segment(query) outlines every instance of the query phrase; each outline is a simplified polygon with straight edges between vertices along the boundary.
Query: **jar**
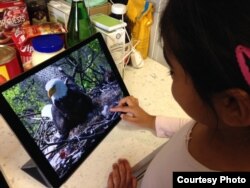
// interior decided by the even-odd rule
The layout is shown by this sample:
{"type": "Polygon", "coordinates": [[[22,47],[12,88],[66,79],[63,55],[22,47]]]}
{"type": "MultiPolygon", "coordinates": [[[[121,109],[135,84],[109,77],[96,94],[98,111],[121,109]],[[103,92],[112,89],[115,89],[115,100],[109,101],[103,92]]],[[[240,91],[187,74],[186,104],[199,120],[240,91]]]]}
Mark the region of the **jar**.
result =
{"type": "MultiPolygon", "coordinates": [[[[129,51],[131,50],[131,29],[132,23],[131,25],[130,21],[126,15],[127,10],[127,6],[125,4],[119,3],[113,3],[111,7],[111,12],[110,16],[117,19],[121,20],[126,23],[127,23],[127,26],[125,28],[126,35],[125,36],[125,44],[126,42],[125,49],[125,54],[130,53],[129,51]]],[[[131,64],[131,60],[130,55],[128,55],[124,62],[126,64],[131,64]]]]}
{"type": "Polygon", "coordinates": [[[33,49],[31,61],[32,65],[33,66],[37,65],[48,59],[65,50],[64,47],[64,42],[60,35],[54,35],[50,34],[52,35],[44,35],[36,37],[32,39],[32,43],[33,49]]]}
{"type": "Polygon", "coordinates": [[[14,47],[8,46],[0,46],[0,85],[13,78],[20,74],[22,71],[21,65],[20,64],[18,60],[16,55],[16,51],[14,47]]]}
{"type": "Polygon", "coordinates": [[[49,16],[47,4],[47,0],[26,0],[26,3],[29,16],[31,24],[33,25],[36,24],[45,23],[50,21],[49,18],[49,16]]]}
{"type": "Polygon", "coordinates": [[[127,9],[126,5],[119,3],[114,3],[113,5],[112,3],[111,10],[111,14],[110,16],[120,20],[124,21],[124,16],[126,13],[127,9]]]}

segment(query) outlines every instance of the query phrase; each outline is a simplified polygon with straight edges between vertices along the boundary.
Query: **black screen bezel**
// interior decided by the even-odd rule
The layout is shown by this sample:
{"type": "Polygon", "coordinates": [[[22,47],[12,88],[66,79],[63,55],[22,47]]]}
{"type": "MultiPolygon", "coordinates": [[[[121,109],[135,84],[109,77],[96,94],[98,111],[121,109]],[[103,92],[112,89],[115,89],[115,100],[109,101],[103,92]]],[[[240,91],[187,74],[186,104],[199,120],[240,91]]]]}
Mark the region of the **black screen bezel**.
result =
{"type": "Polygon", "coordinates": [[[103,51],[107,59],[120,86],[120,87],[124,94],[124,96],[128,96],[129,93],[117,68],[115,63],[105,42],[101,33],[98,32],[89,38],[70,48],[51,58],[36,66],[30,70],[21,74],[15,78],[0,86],[0,107],[1,105],[0,111],[3,117],[6,121],[9,126],[15,134],[20,142],[28,153],[36,165],[40,170],[49,183],[54,187],[58,187],[64,183],[83,162],[92,152],[116,125],[120,120],[120,118],[115,122],[111,125],[111,129],[99,140],[95,148],[91,151],[84,157],[81,158],[64,177],[60,179],[52,167],[38,147],[34,140],[24,127],[25,126],[17,126],[19,125],[23,125],[19,118],[12,109],[4,97],[2,93],[9,88],[25,79],[30,76],[52,64],[62,58],[91,42],[96,39],[98,40],[103,51]]]}

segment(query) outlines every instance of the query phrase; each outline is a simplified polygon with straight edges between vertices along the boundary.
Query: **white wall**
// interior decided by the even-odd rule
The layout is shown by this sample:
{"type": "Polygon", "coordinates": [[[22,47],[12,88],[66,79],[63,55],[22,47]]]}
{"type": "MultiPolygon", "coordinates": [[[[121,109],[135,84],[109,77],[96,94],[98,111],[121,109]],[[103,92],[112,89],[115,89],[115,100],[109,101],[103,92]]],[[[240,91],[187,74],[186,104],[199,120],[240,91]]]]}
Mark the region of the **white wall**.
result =
{"type": "Polygon", "coordinates": [[[153,25],[151,26],[150,45],[149,52],[148,56],[153,59],[162,64],[166,66],[165,60],[163,55],[162,44],[160,43],[159,32],[159,23],[162,10],[164,9],[168,0],[151,0],[150,3],[151,1],[154,5],[154,16],[153,25]]]}

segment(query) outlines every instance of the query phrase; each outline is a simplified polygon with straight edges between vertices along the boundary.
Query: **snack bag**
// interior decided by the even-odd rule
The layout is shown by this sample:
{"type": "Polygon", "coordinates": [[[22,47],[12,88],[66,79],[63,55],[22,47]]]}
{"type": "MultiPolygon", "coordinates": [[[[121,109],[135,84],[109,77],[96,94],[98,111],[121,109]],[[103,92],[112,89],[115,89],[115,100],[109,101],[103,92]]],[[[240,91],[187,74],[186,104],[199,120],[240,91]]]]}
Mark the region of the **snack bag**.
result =
{"type": "Polygon", "coordinates": [[[27,70],[31,68],[31,63],[30,63],[33,50],[33,47],[31,43],[31,39],[38,36],[42,35],[55,34],[64,34],[66,33],[66,29],[64,28],[62,24],[58,23],[46,22],[48,23],[44,23],[18,28],[14,34],[12,34],[12,40],[14,41],[15,45],[19,52],[20,56],[24,69],[25,70],[27,70]]]}
{"type": "Polygon", "coordinates": [[[153,24],[153,14],[154,8],[152,3],[146,2],[144,11],[142,13],[139,17],[136,18],[136,21],[132,29],[132,40],[134,45],[138,42],[139,42],[137,46],[134,48],[140,52],[143,59],[146,59],[148,55],[150,40],[151,25],[153,24]]]}
{"type": "Polygon", "coordinates": [[[10,1],[0,1],[0,45],[13,45],[13,41],[11,39],[11,35],[15,32],[17,28],[28,25],[30,25],[30,23],[28,15],[27,8],[24,2],[20,0],[14,0],[10,1]]]}

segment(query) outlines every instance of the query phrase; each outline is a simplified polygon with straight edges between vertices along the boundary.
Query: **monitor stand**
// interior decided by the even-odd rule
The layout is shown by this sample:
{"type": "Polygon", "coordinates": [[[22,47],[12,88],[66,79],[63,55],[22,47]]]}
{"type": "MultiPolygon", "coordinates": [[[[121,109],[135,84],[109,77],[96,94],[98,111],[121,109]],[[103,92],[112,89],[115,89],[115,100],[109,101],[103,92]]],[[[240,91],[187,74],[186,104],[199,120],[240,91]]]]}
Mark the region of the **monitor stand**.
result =
{"type": "Polygon", "coordinates": [[[47,187],[52,187],[50,183],[48,181],[44,176],[40,170],[33,161],[33,160],[30,159],[29,161],[24,164],[24,165],[20,168],[34,178],[47,187]]]}

